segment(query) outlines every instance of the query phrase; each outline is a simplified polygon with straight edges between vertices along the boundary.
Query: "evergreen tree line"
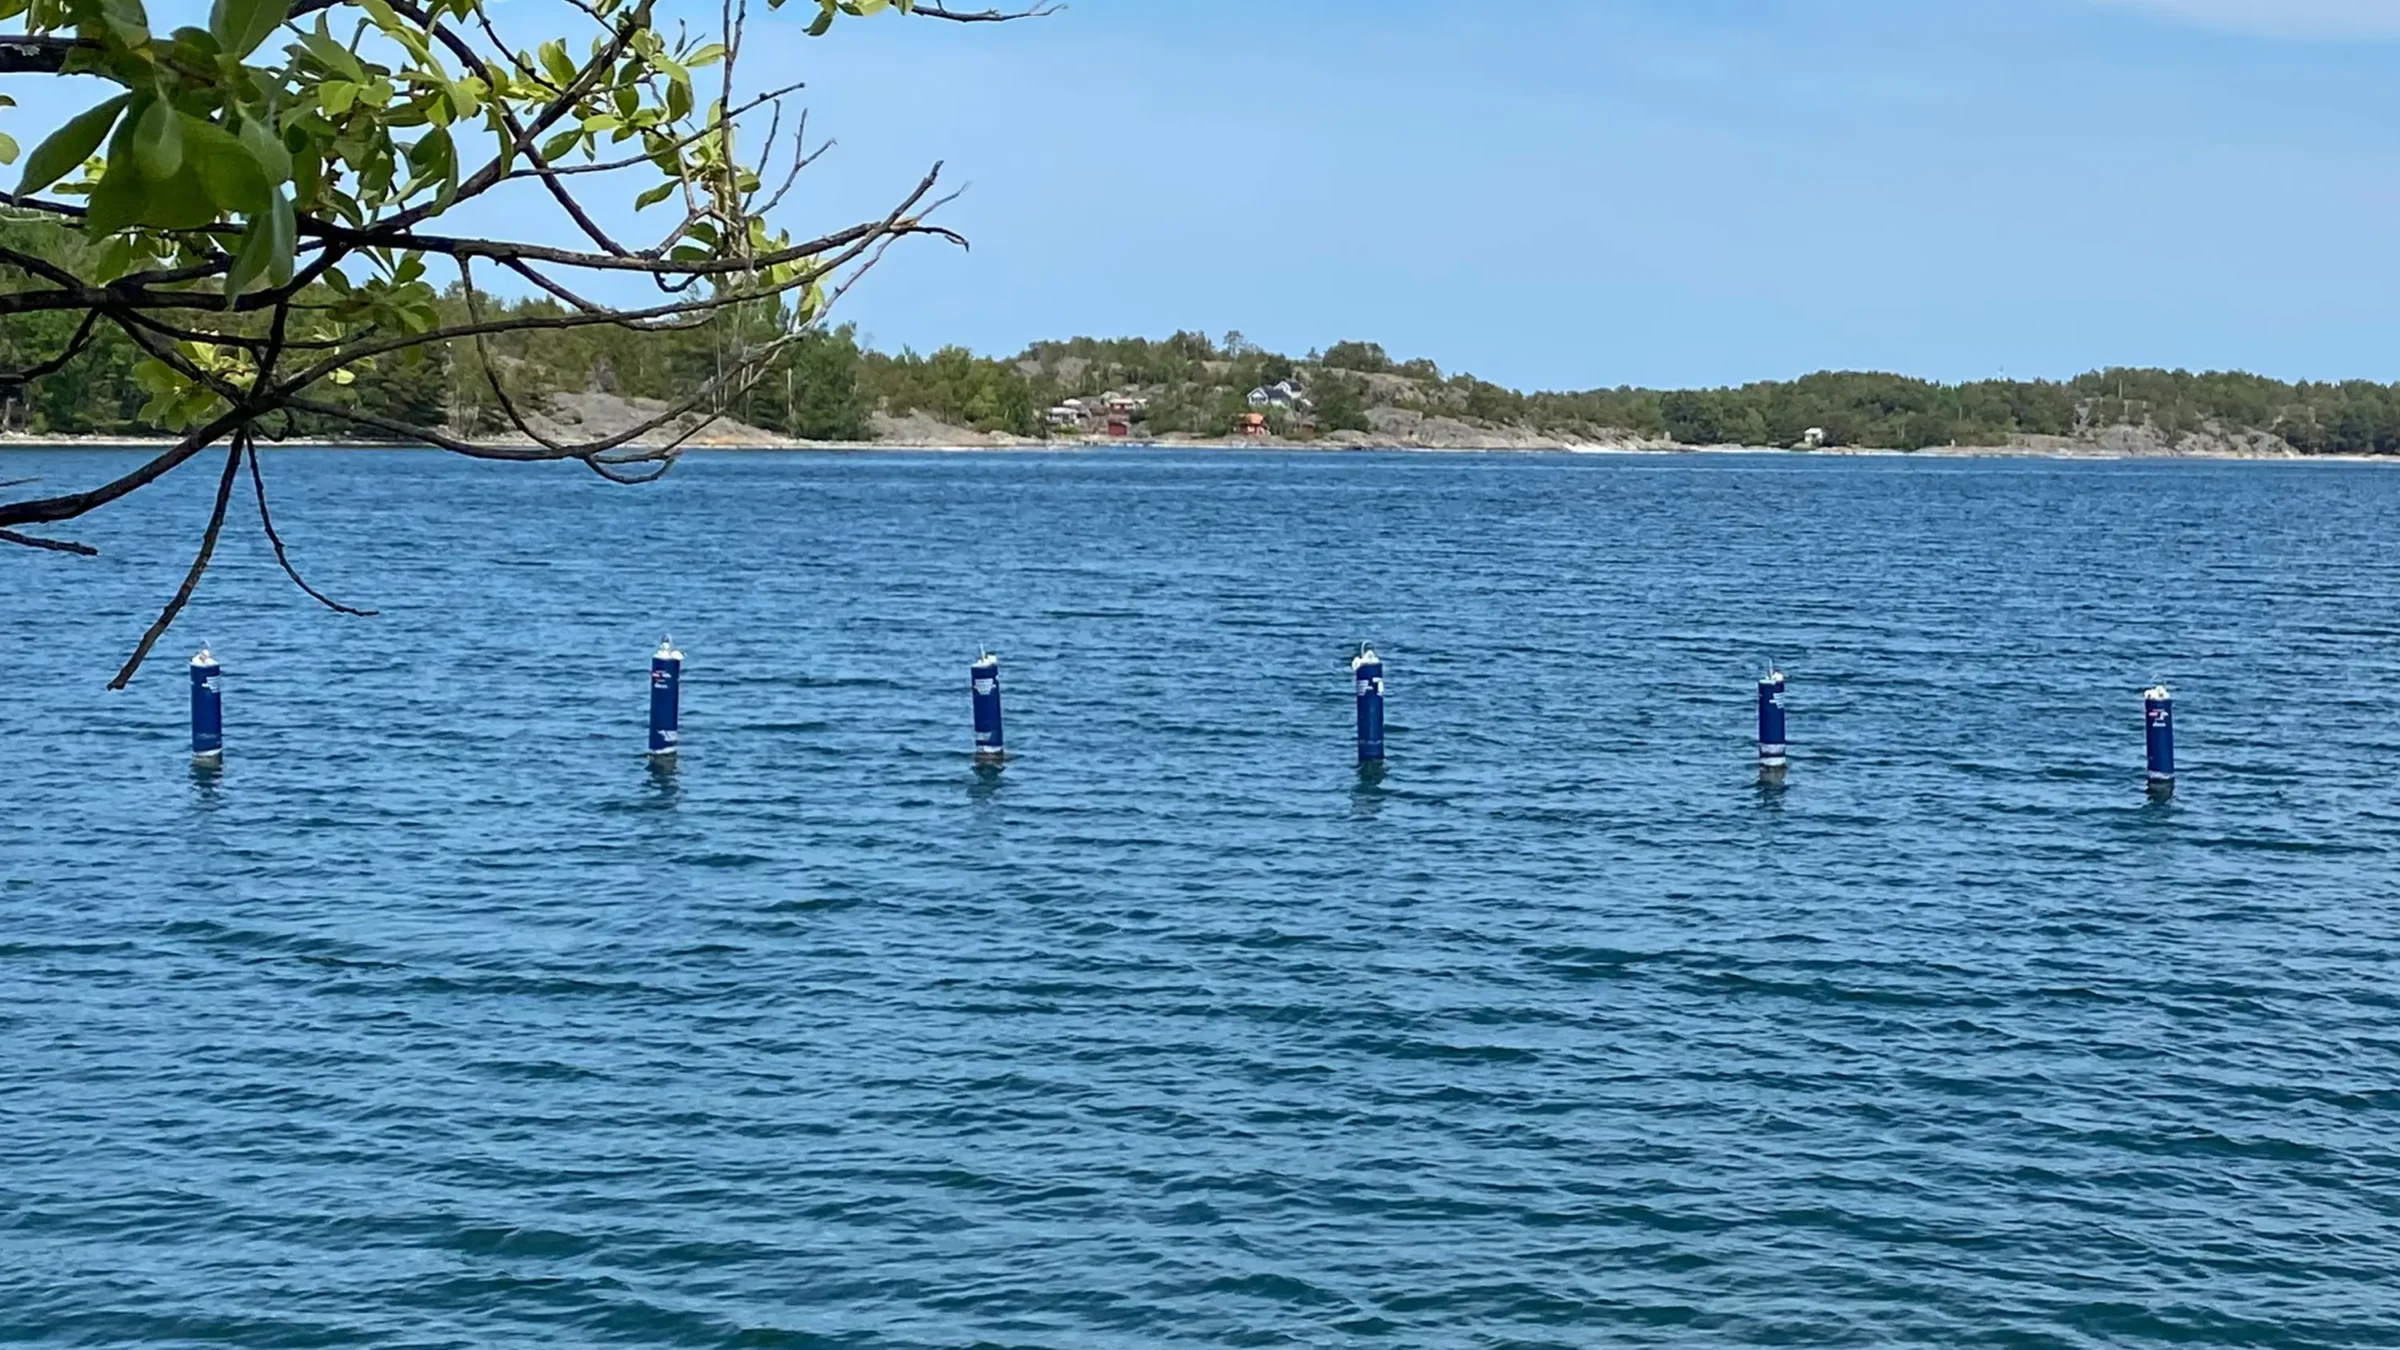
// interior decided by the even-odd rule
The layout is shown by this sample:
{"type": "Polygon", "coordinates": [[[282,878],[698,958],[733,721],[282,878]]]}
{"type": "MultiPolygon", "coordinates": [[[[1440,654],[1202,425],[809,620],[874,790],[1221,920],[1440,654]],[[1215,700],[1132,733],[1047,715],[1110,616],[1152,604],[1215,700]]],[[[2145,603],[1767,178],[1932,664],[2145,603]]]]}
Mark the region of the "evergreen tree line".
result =
{"type": "Polygon", "coordinates": [[[1380,405],[1496,427],[1527,427],[1563,437],[1627,434],[1687,444],[1801,445],[1816,431],[1823,445],[1906,449],[2003,445],[2020,436],[2080,437],[2111,427],[2148,427],[2171,442],[2191,432],[2277,434],[2302,453],[2400,454],[2400,385],[2363,381],[2290,383],[2238,372],[2111,368],[2063,380],[1995,380],[1945,384],[1891,374],[1826,372],[1794,379],[1707,390],[1606,389],[1574,393],[1523,393],[1464,373],[1445,374],[1427,360],[1393,361],[1377,344],[1347,341],[1297,359],[1258,348],[1235,332],[1218,341],[1193,332],[1162,340],[1081,338],[1035,344],[1011,360],[991,360],[951,347],[930,358],[868,356],[871,398],[982,429],[1035,434],[1034,412],[1066,398],[1120,389],[1148,394],[1147,431],[1219,436],[1237,431],[1251,389],[1296,378],[1315,404],[1305,418],[1274,414],[1278,430],[1372,430],[1367,409],[1380,405]],[[972,389],[979,397],[971,406],[952,391],[972,389]]]}
{"type": "MultiPolygon", "coordinates": [[[[2077,436],[2116,426],[2150,427],[2171,441],[2187,432],[2274,433],[2304,453],[2400,454],[2400,384],[2285,382],[2239,373],[2107,369],[2063,381],[1979,381],[1954,386],[1881,373],[1827,373],[1736,388],[1523,393],[1424,361],[1394,361],[1375,343],[1345,342],[1296,358],[1262,349],[1239,334],[1038,342],[1011,359],[992,359],[953,345],[927,355],[870,351],[847,326],[809,333],[748,390],[728,399],[726,414],[773,433],[809,440],[871,440],[873,412],[925,415],[955,425],[1027,436],[1044,434],[1044,411],[1066,399],[1122,391],[1147,397],[1142,431],[1223,437],[1239,431],[1252,389],[1293,379],[1307,391],[1310,407],[1268,412],[1275,431],[1293,436],[1372,430],[1371,408],[1386,407],[1573,438],[1625,433],[1689,444],[1799,445],[1815,431],[1824,445],[1910,449],[1944,445],[2000,445],[2019,435],[2077,436]]],[[[786,313],[727,311],[689,330],[647,334],[606,327],[513,332],[492,338],[484,354],[465,344],[444,353],[372,362],[331,396],[400,421],[493,435],[509,428],[490,387],[493,375],[518,406],[538,408],[553,395],[596,390],[638,399],[678,400],[718,373],[730,352],[783,331],[786,313]]],[[[146,433],[140,349],[105,325],[98,340],[66,369],[13,391],[17,425],[37,433],[146,433]]],[[[75,315],[31,314],[0,319],[0,371],[35,365],[64,348],[78,323],[75,315]]],[[[480,315],[565,313],[556,300],[484,300],[480,315]]],[[[441,301],[445,321],[464,319],[468,299],[455,287],[441,301]]],[[[55,229],[38,223],[0,220],[0,237],[55,229]]],[[[290,430],[301,437],[332,432],[301,419],[290,430]]],[[[22,281],[0,267],[0,291],[22,281]]],[[[46,248],[72,247],[45,235],[46,248]]]]}

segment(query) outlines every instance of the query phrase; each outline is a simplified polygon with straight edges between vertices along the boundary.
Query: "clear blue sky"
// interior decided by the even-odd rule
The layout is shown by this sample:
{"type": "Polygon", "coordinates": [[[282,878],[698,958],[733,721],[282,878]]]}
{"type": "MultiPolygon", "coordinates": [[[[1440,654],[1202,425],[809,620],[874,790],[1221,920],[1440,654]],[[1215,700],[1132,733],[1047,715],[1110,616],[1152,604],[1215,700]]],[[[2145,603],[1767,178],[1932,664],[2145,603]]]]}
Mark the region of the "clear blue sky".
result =
{"type": "MultiPolygon", "coordinates": [[[[796,192],[791,222],[805,232],[874,214],[936,158],[972,190],[944,216],[975,239],[971,255],[930,244],[900,250],[844,306],[876,344],[1010,351],[1037,337],[1236,330],[1293,352],[1352,336],[1521,387],[1742,382],[1829,367],[1890,369],[1940,378],[2071,373],[2106,364],[2242,367],[2288,377],[2400,379],[2400,124],[2389,99],[2400,64],[2400,0],[1324,0],[1079,0],[1055,18],[1006,26],[851,20],[822,42],[799,38],[803,0],[754,31],[753,72],[810,79],[814,129],[841,142],[796,192]]],[[[521,23],[555,0],[504,0],[521,23]]]]}
{"type": "Polygon", "coordinates": [[[890,24],[788,57],[816,83],[818,123],[843,140],[820,185],[843,200],[939,156],[974,187],[951,217],[976,238],[972,256],[898,255],[849,311],[881,345],[963,342],[997,352],[1040,336],[1235,329],[1292,351],[1357,336],[1521,387],[1717,383],[1861,366],[1948,378],[2069,373],[2108,363],[2238,367],[2290,376],[2400,378],[2400,125],[2389,99],[2400,66],[2400,0],[1556,0],[1515,3],[1078,0],[1064,15],[1004,29],[890,24]]]}

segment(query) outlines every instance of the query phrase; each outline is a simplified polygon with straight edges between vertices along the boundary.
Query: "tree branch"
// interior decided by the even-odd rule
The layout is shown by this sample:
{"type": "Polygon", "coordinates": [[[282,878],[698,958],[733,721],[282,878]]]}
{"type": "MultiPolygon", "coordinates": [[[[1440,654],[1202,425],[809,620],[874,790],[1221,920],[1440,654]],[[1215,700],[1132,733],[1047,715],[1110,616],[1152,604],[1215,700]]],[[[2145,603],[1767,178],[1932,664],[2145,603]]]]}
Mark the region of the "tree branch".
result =
{"type": "Polygon", "coordinates": [[[225,469],[220,482],[212,514],[199,551],[181,586],[157,619],[146,632],[134,652],[108,687],[112,690],[123,690],[157,643],[189,601],[208,566],[225,520],[235,478],[244,454],[247,435],[237,434],[229,449],[225,469]]]}
{"type": "Polygon", "coordinates": [[[174,445],[135,470],[97,488],[79,493],[0,504],[0,527],[68,520],[113,502],[165,475],[241,425],[247,414],[232,409],[191,432],[174,445]]]}
{"type": "Polygon", "coordinates": [[[57,74],[63,71],[69,57],[82,43],[75,39],[62,37],[10,35],[0,38],[0,74],[57,74]]]}
{"type": "Polygon", "coordinates": [[[940,3],[930,5],[920,4],[914,7],[913,12],[916,16],[965,23],[1009,22],[1029,18],[1045,17],[1066,10],[1065,3],[1044,3],[1023,11],[1005,12],[997,9],[969,12],[951,11],[940,3]]]}
{"type": "MultiPolygon", "coordinates": [[[[57,356],[33,366],[0,376],[0,381],[23,384],[56,373],[88,347],[93,339],[100,311],[88,311],[73,334],[57,356]]],[[[11,483],[0,483],[1,488],[15,485],[11,483]]]]}
{"type": "Polygon", "coordinates": [[[327,608],[341,614],[363,617],[375,617],[378,611],[353,608],[332,600],[307,582],[289,560],[285,545],[273,524],[261,473],[255,440],[245,437],[247,444],[245,456],[255,491],[262,527],[283,570],[298,588],[327,608]]]}
{"type": "MultiPolygon", "coordinates": [[[[856,259],[880,240],[915,234],[934,234],[964,242],[952,230],[901,222],[901,218],[931,190],[940,171],[939,164],[885,220],[839,232],[852,241],[833,258],[785,282],[747,292],[721,293],[707,300],[685,300],[639,310],[516,317],[484,324],[459,325],[425,334],[392,337],[335,354],[286,381],[278,391],[296,391],[312,385],[333,372],[388,351],[454,341],[484,333],[577,328],[611,324],[641,331],[652,321],[694,320],[710,311],[780,295],[823,279],[856,259]]],[[[661,322],[658,327],[690,325],[661,322]]]]}
{"type": "Polygon", "coordinates": [[[7,530],[0,530],[0,543],[4,543],[38,549],[62,552],[84,556],[98,556],[98,549],[77,542],[51,539],[27,535],[7,530]]]}

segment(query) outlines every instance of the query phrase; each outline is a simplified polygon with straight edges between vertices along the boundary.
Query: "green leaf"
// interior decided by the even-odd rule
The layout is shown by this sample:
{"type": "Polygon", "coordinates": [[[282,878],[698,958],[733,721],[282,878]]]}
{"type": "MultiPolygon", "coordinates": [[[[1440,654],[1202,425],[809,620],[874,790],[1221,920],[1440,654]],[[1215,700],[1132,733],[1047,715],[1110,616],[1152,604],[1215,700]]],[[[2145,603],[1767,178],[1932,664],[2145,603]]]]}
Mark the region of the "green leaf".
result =
{"type": "Polygon", "coordinates": [[[268,268],[270,280],[277,286],[287,285],[293,278],[296,247],[296,218],[293,206],[289,198],[278,192],[272,195],[268,216],[270,224],[272,247],[268,268]]]}
{"type": "Polygon", "coordinates": [[[634,206],[637,211],[645,209],[665,200],[672,195],[681,184],[671,181],[659,185],[640,194],[635,200],[634,206]]]}
{"type": "Polygon", "coordinates": [[[695,51],[685,62],[686,67],[697,68],[707,66],[722,60],[725,54],[724,46],[717,43],[710,43],[695,51]]]}
{"type": "Polygon", "coordinates": [[[104,285],[122,277],[134,269],[135,255],[131,239],[119,237],[110,240],[97,250],[90,265],[91,280],[104,285]]]}
{"type": "Polygon", "coordinates": [[[146,177],[163,180],[173,176],[182,167],[184,152],[181,119],[171,104],[164,99],[150,98],[137,119],[129,119],[132,129],[131,150],[136,163],[146,177]]]}
{"type": "Polygon", "coordinates": [[[557,87],[562,90],[573,83],[578,73],[577,65],[568,57],[564,40],[555,40],[541,45],[538,53],[543,67],[557,87]]]}
{"type": "Polygon", "coordinates": [[[353,54],[332,37],[325,18],[320,15],[316,29],[302,33],[302,43],[306,50],[328,69],[339,74],[354,84],[363,83],[367,80],[365,69],[353,54]]]}
{"type": "Polygon", "coordinates": [[[412,195],[426,185],[439,179],[444,185],[444,197],[454,190],[457,176],[457,162],[454,144],[447,130],[436,127],[406,149],[406,158],[412,169],[412,176],[399,195],[404,198],[412,195]]]}
{"type": "Polygon", "coordinates": [[[80,114],[43,141],[27,158],[17,191],[21,195],[34,193],[46,188],[91,157],[120,113],[130,101],[131,95],[120,95],[80,114]]]}
{"type": "Polygon", "coordinates": [[[155,395],[171,395],[181,390],[183,383],[182,377],[170,367],[155,359],[139,362],[132,372],[132,379],[137,388],[155,395]]]}
{"type": "Polygon", "coordinates": [[[201,179],[196,165],[188,159],[174,176],[162,182],[144,183],[146,198],[138,220],[140,224],[160,230],[193,229],[213,223],[222,215],[201,179]]]}
{"type": "Polygon", "coordinates": [[[271,186],[266,168],[246,142],[210,123],[182,113],[186,152],[209,198],[227,214],[253,215],[265,211],[271,186]]]}
{"type": "Polygon", "coordinates": [[[269,38],[282,23],[290,0],[216,0],[211,13],[209,29],[225,52],[237,58],[246,58],[269,38]]]}
{"type": "MultiPolygon", "coordinates": [[[[295,237],[293,208],[288,200],[276,192],[267,209],[251,219],[226,280],[226,293],[229,299],[246,292],[262,274],[275,286],[287,285],[292,278],[295,237]]],[[[336,289],[348,290],[346,277],[336,289]]]]}
{"type": "Polygon", "coordinates": [[[5,165],[14,162],[18,156],[19,147],[16,141],[5,133],[0,133],[0,165],[5,165]]]}
{"type": "Polygon", "coordinates": [[[292,160],[284,144],[260,121],[245,119],[240,126],[238,140],[257,162],[271,184],[289,182],[292,176],[292,160]]]}
{"type": "Polygon", "coordinates": [[[830,30],[836,11],[830,0],[826,0],[820,15],[812,22],[806,32],[809,37],[820,37],[830,30]]]}
{"type": "MultiPolygon", "coordinates": [[[[386,36],[398,43],[421,65],[431,66],[436,65],[426,41],[408,25],[401,23],[395,14],[383,29],[386,36]]],[[[385,14],[391,13],[386,5],[385,14]]]]}
{"type": "Polygon", "coordinates": [[[170,34],[169,46],[174,49],[166,53],[166,64],[171,66],[181,64],[200,69],[213,65],[222,54],[221,45],[215,37],[204,29],[181,25],[170,34]]]}
{"type": "Polygon", "coordinates": [[[140,0],[102,0],[99,7],[103,21],[117,38],[127,47],[139,47],[149,42],[150,34],[147,14],[140,0]]]}
{"type": "Polygon", "coordinates": [[[229,301],[246,292],[257,279],[265,273],[272,244],[272,228],[267,212],[262,212],[250,220],[225,280],[225,293],[229,301]]]}
{"type": "Polygon", "coordinates": [[[130,159],[115,159],[110,162],[105,173],[90,195],[87,206],[86,229],[93,236],[106,236],[137,223],[143,214],[150,185],[130,159]]]}
{"type": "Polygon", "coordinates": [[[316,154],[310,154],[294,161],[291,181],[294,192],[299,200],[314,203],[322,185],[323,162],[316,154]]]}

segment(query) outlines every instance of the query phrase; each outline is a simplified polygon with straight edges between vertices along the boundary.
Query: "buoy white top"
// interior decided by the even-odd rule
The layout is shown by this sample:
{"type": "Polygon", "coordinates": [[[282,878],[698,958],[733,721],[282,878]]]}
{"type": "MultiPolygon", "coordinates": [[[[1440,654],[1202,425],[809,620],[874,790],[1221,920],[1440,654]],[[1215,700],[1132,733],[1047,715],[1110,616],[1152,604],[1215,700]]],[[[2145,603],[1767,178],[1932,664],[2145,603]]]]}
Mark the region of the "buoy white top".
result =
{"type": "Polygon", "coordinates": [[[195,667],[217,665],[208,646],[204,644],[203,648],[191,659],[190,664],[195,667]]]}
{"type": "Polygon", "coordinates": [[[2144,697],[2146,701],[2171,701],[2172,697],[2170,690],[2164,684],[2145,691],[2144,697]]]}
{"type": "Polygon", "coordinates": [[[681,662],[684,658],[684,653],[676,649],[670,637],[662,638],[661,644],[655,655],[655,659],[665,659],[681,662]]]}
{"type": "Polygon", "coordinates": [[[1352,665],[1354,672],[1363,667],[1370,664],[1380,664],[1380,657],[1370,645],[1362,644],[1360,653],[1353,661],[1352,665]]]}

